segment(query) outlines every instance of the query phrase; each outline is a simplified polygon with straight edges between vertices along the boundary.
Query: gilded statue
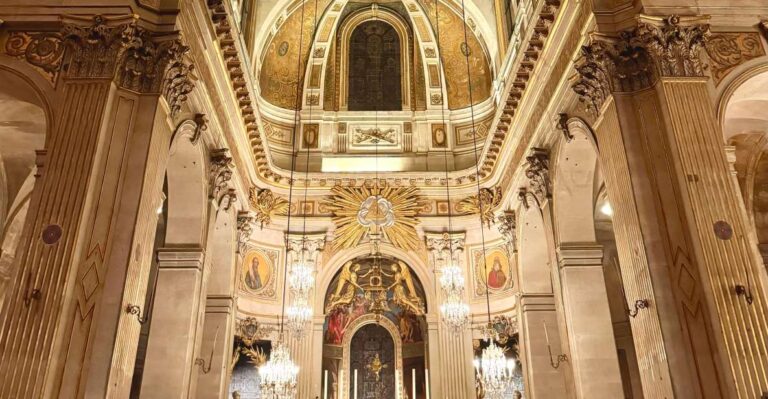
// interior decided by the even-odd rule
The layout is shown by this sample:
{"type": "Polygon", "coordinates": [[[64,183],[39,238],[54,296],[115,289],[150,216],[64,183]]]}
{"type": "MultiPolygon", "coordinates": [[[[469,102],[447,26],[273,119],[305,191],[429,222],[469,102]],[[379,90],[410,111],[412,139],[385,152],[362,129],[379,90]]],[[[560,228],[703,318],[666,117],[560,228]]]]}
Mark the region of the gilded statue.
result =
{"type": "Polygon", "coordinates": [[[326,313],[340,305],[348,305],[352,303],[357,289],[364,290],[357,282],[358,280],[358,273],[361,267],[360,264],[349,261],[344,266],[340,275],[334,292],[328,300],[328,304],[326,307],[326,313]]]}
{"type": "Polygon", "coordinates": [[[380,381],[380,373],[383,369],[388,367],[388,365],[382,363],[378,353],[376,353],[374,357],[371,361],[366,367],[370,372],[374,374],[377,382],[380,381]]]}
{"type": "Polygon", "coordinates": [[[387,289],[393,291],[393,301],[404,309],[409,311],[416,315],[424,315],[422,300],[417,296],[409,268],[399,260],[398,262],[392,265],[393,274],[388,276],[393,277],[393,283],[387,289]]]}

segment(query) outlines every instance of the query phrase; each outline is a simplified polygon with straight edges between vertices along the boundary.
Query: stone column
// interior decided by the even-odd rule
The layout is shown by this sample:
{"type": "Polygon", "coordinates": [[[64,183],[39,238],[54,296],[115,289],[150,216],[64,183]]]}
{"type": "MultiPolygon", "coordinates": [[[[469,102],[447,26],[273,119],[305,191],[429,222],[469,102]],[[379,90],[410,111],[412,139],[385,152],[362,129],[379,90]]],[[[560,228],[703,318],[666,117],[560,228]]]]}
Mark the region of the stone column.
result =
{"type": "MultiPolygon", "coordinates": [[[[457,332],[453,331],[443,323],[439,322],[435,326],[437,330],[437,341],[431,341],[434,332],[430,331],[430,361],[431,397],[439,398],[466,398],[475,396],[475,381],[472,363],[473,355],[471,330],[467,329],[457,332]],[[433,350],[439,355],[438,360],[433,358],[433,350]]],[[[464,276],[468,275],[466,265],[462,263],[465,237],[465,233],[425,233],[427,249],[429,253],[431,264],[435,265],[437,272],[451,261],[455,262],[462,269],[464,276]]],[[[435,298],[439,303],[431,309],[437,309],[445,298],[443,290],[438,289],[435,298]]],[[[466,289],[461,294],[461,299],[467,304],[466,289]]],[[[440,321],[438,314],[428,314],[433,317],[440,321]]]]}
{"type": "MultiPolygon", "coordinates": [[[[201,304],[202,300],[204,251],[199,249],[164,248],[158,251],[158,270],[157,283],[150,323],[149,338],[141,388],[141,398],[184,398],[190,396],[195,392],[196,360],[197,354],[196,347],[201,304]]],[[[223,343],[226,339],[226,331],[221,331],[223,343]]]]}
{"type": "Polygon", "coordinates": [[[524,369],[526,397],[532,399],[563,398],[570,397],[566,392],[566,380],[560,368],[566,367],[566,360],[560,356],[563,352],[560,343],[557,313],[554,294],[539,294],[529,293],[520,295],[519,317],[520,321],[520,354],[524,369]]]}
{"type": "Polygon", "coordinates": [[[732,179],[723,148],[722,133],[713,112],[700,52],[710,33],[705,18],[691,17],[662,18],[639,16],[638,26],[615,37],[595,36],[578,63],[579,76],[574,89],[597,117],[595,125],[609,198],[613,207],[617,246],[629,303],[647,298],[651,305],[631,321],[646,397],[758,397],[768,389],[768,358],[764,355],[768,332],[765,295],[755,243],[747,231],[750,226],[732,179]],[[745,285],[747,295],[737,295],[736,285],[745,285]]]}
{"type": "MultiPolygon", "coordinates": [[[[319,342],[320,346],[314,347],[315,339],[318,335],[313,336],[317,324],[314,319],[305,325],[306,331],[302,337],[290,337],[287,342],[293,360],[303,372],[299,373],[297,385],[297,397],[311,397],[317,390],[313,383],[316,364],[322,365],[322,324],[320,324],[319,342]]],[[[314,268],[314,271],[318,270],[317,262],[321,257],[321,253],[325,245],[326,233],[303,234],[291,233],[286,235],[288,264],[289,270],[296,263],[302,261],[314,268]]],[[[317,302],[309,299],[314,297],[314,288],[306,293],[307,303],[311,305],[317,302]]],[[[322,314],[323,309],[313,309],[313,314],[322,314]]],[[[295,298],[296,293],[289,294],[291,301],[295,298]]]]}
{"type": "Polygon", "coordinates": [[[174,35],[159,35],[142,28],[134,15],[126,18],[65,19],[61,34],[36,36],[36,40],[46,40],[45,48],[63,52],[60,65],[48,65],[59,78],[57,84],[58,99],[51,99],[53,131],[46,141],[46,170],[33,194],[24,235],[17,250],[18,274],[2,311],[2,331],[0,335],[0,397],[125,397],[129,392],[139,328],[134,316],[125,313],[125,302],[137,303],[145,294],[157,216],[155,210],[159,204],[170,132],[164,125],[166,115],[158,100],[168,86],[166,78],[169,66],[179,62],[186,49],[174,35]]]}
{"type": "Polygon", "coordinates": [[[576,244],[562,243],[558,249],[558,255],[561,279],[563,310],[565,316],[571,355],[569,359],[573,369],[577,398],[620,398],[623,394],[622,383],[602,264],[602,245],[595,243],[576,244]]]}

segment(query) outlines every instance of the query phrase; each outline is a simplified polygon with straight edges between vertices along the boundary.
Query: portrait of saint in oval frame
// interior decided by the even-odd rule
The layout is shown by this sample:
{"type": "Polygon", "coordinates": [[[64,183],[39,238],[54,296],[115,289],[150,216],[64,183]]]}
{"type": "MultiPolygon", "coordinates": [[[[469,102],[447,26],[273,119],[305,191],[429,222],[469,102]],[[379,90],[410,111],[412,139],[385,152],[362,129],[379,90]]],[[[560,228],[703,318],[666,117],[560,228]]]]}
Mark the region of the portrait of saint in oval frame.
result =
{"type": "Polygon", "coordinates": [[[252,250],[248,252],[244,258],[241,274],[241,283],[244,290],[250,292],[257,293],[268,287],[273,277],[273,267],[271,259],[259,251],[252,250]]]}
{"type": "Polygon", "coordinates": [[[502,247],[489,249],[486,253],[485,260],[487,267],[487,272],[485,269],[482,260],[482,251],[476,252],[475,259],[476,275],[479,281],[476,285],[476,295],[484,295],[486,282],[491,293],[502,291],[514,286],[513,277],[513,273],[507,253],[502,247]]]}

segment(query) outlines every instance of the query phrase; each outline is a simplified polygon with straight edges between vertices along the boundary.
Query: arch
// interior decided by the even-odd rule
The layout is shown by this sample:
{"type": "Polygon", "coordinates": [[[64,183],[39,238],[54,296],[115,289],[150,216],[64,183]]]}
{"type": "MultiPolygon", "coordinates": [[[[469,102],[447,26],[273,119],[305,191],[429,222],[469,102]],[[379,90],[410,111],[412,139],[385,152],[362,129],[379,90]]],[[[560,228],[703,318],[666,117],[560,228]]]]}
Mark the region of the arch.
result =
{"type": "MultiPolygon", "coordinates": [[[[400,336],[399,331],[392,321],[384,317],[378,317],[372,314],[368,314],[355,319],[346,330],[344,336],[342,343],[343,353],[342,357],[343,383],[343,387],[350,387],[350,372],[349,368],[350,360],[350,348],[352,339],[359,330],[363,327],[370,324],[377,324],[384,328],[392,337],[395,347],[395,373],[402,372],[403,365],[402,350],[403,345],[400,336]]],[[[348,391],[346,388],[342,391],[342,398],[347,397],[348,391]]]]}
{"type": "Polygon", "coordinates": [[[560,242],[595,242],[594,217],[594,210],[596,187],[595,180],[598,167],[598,156],[592,140],[589,128],[579,118],[572,118],[567,123],[569,131],[573,137],[569,142],[561,140],[554,164],[553,183],[553,209],[555,225],[556,239],[560,242]]]}
{"type": "MultiPolygon", "coordinates": [[[[316,278],[315,293],[315,309],[321,309],[325,311],[324,307],[325,297],[334,277],[347,261],[370,254],[370,248],[366,246],[362,245],[354,248],[339,251],[332,256],[329,260],[325,261],[323,267],[319,270],[316,278]]],[[[381,244],[380,249],[381,255],[390,256],[399,259],[406,263],[416,275],[424,287],[425,303],[425,307],[428,315],[435,312],[435,292],[426,288],[434,286],[434,279],[424,259],[420,258],[412,251],[405,251],[388,244],[381,244]]]]}
{"type": "Polygon", "coordinates": [[[177,128],[172,139],[166,175],[167,181],[167,219],[166,244],[175,245],[192,245],[202,248],[205,242],[208,205],[207,163],[204,157],[203,148],[195,138],[197,124],[190,119],[181,123],[177,128]]]}
{"type": "Polygon", "coordinates": [[[399,38],[400,52],[401,89],[402,109],[407,109],[412,100],[410,88],[411,66],[411,56],[410,47],[414,39],[409,27],[400,16],[389,10],[380,8],[376,10],[369,8],[357,11],[344,20],[339,28],[338,39],[339,52],[337,53],[341,58],[339,75],[340,79],[338,97],[340,108],[344,110],[348,109],[349,85],[347,77],[349,73],[349,47],[352,35],[359,26],[370,21],[382,21],[393,27],[399,38]]]}

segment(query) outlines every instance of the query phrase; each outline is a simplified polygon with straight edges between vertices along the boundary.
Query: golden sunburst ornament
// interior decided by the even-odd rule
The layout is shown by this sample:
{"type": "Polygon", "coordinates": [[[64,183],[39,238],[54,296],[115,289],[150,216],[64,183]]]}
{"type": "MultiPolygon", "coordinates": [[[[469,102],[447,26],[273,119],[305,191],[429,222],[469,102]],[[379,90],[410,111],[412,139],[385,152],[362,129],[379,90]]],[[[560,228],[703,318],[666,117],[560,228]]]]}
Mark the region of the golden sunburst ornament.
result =
{"type": "Polygon", "coordinates": [[[381,235],[383,240],[401,249],[416,250],[420,244],[415,226],[420,222],[416,216],[418,212],[425,204],[418,194],[418,189],[411,187],[349,187],[335,186],[331,191],[331,196],[324,202],[332,214],[336,227],[334,240],[331,245],[334,250],[353,247],[357,245],[366,237],[370,239],[372,234],[381,235]]]}

